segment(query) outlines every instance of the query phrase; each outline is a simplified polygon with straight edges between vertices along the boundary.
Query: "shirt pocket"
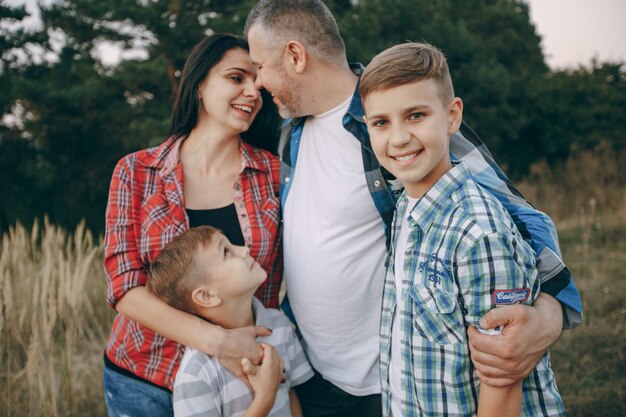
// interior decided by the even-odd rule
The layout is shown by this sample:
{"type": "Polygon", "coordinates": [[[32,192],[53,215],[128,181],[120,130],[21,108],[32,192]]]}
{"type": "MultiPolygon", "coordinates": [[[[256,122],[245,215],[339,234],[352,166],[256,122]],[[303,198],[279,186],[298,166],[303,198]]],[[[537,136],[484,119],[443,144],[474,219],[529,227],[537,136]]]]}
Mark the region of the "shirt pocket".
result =
{"type": "Polygon", "coordinates": [[[273,242],[276,237],[281,220],[280,201],[278,197],[272,195],[267,197],[262,203],[260,208],[262,224],[262,232],[267,240],[273,242]]]}
{"type": "Polygon", "coordinates": [[[416,332],[422,337],[433,343],[441,345],[465,343],[465,327],[459,319],[459,314],[456,294],[445,291],[441,289],[428,287],[413,287],[410,288],[409,295],[413,305],[413,322],[416,332]]]}
{"type": "Polygon", "coordinates": [[[163,196],[157,194],[149,196],[143,203],[140,214],[141,230],[141,235],[139,241],[141,258],[144,263],[152,262],[160,252],[163,246],[172,240],[176,236],[182,233],[186,228],[184,213],[181,208],[177,207],[171,208],[163,196]]]}

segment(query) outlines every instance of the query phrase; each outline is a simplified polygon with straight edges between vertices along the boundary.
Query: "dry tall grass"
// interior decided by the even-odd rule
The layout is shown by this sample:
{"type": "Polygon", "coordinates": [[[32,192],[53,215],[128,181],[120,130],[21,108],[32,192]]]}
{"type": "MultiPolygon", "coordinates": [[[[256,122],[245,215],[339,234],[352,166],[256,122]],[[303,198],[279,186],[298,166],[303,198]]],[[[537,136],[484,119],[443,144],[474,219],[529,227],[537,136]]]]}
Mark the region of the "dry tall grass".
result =
{"type": "MultiPolygon", "coordinates": [[[[71,235],[45,221],[42,228],[36,223],[30,232],[18,225],[2,236],[0,257],[0,416],[12,417],[33,416],[105,416],[101,379],[104,342],[113,316],[105,301],[105,280],[102,268],[102,247],[81,224],[71,235]]],[[[558,382],[569,416],[626,416],[626,199],[626,170],[619,169],[626,161],[626,153],[614,156],[604,147],[593,152],[583,153],[561,166],[550,169],[546,164],[534,166],[532,174],[521,188],[531,201],[554,218],[559,229],[563,254],[581,292],[585,311],[584,323],[576,330],[565,333],[553,349],[552,357],[558,382]]]]}
{"type": "Polygon", "coordinates": [[[46,221],[42,229],[36,222],[30,232],[20,225],[12,228],[2,236],[0,256],[0,283],[1,299],[0,322],[0,354],[1,362],[0,381],[2,385],[0,397],[0,416],[34,416],[103,415],[101,369],[103,346],[112,316],[103,300],[105,281],[101,265],[102,255],[101,245],[94,243],[92,235],[82,223],[72,235],[46,221]]]}
{"type": "Polygon", "coordinates": [[[545,163],[534,166],[530,177],[519,188],[540,209],[551,215],[559,229],[560,243],[565,261],[574,277],[583,301],[584,321],[577,329],[565,332],[552,350],[552,360],[557,380],[569,416],[611,417],[626,416],[626,168],[626,151],[615,154],[608,145],[602,145],[592,151],[582,152],[560,165],[551,168],[545,163]]]}
{"type": "Polygon", "coordinates": [[[520,189],[527,199],[532,202],[540,209],[550,215],[560,230],[580,227],[587,228],[593,223],[612,224],[621,224],[626,222],[626,156],[626,149],[616,153],[608,143],[604,143],[592,150],[579,152],[564,162],[556,165],[550,165],[545,161],[533,165],[529,176],[518,184],[520,189]]]}

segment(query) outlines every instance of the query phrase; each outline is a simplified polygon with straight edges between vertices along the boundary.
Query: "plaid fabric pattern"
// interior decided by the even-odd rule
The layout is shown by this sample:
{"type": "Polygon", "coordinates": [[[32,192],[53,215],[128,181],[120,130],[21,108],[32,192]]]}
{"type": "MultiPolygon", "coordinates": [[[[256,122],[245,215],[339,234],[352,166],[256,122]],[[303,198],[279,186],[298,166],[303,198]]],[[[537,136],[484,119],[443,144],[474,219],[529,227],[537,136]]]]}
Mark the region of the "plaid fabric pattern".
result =
{"type": "MultiPolygon", "coordinates": [[[[225,368],[214,358],[193,349],[186,349],[174,386],[173,401],[174,412],[177,417],[190,417],[194,416],[215,417],[229,416],[234,417],[243,416],[253,400],[253,393],[242,380],[237,378],[225,368]]],[[[301,345],[287,317],[278,310],[265,309],[258,300],[253,299],[253,305],[257,326],[264,326],[273,330],[272,335],[258,339],[275,347],[283,360],[285,369],[285,383],[280,384],[274,405],[268,416],[275,417],[291,417],[289,397],[289,389],[305,382],[313,376],[313,371],[307,360],[301,345]]]]}
{"type": "MultiPolygon", "coordinates": [[[[556,298],[562,304],[564,311],[564,329],[573,328],[582,322],[582,305],[579,294],[572,277],[561,258],[556,229],[549,216],[533,208],[515,187],[497,164],[483,142],[466,124],[462,123],[460,130],[450,138],[450,153],[453,160],[464,161],[476,182],[495,196],[510,214],[525,240],[529,242],[536,255],[542,290],[556,298]]],[[[385,226],[388,239],[397,199],[402,191],[401,183],[379,165],[373,152],[367,128],[363,118],[364,112],[357,87],[347,112],[343,119],[343,127],[361,143],[364,171],[371,196],[385,226]]],[[[281,141],[282,149],[281,153],[280,194],[283,205],[286,200],[297,159],[299,144],[306,117],[295,119],[288,119],[283,126],[281,141]]],[[[351,64],[352,71],[360,77],[364,68],[360,63],[351,64]]]]}
{"type": "MultiPolygon", "coordinates": [[[[107,278],[107,301],[113,308],[129,289],[145,285],[147,278],[145,266],[155,258],[166,244],[189,228],[189,222],[185,209],[183,186],[183,169],[178,152],[182,139],[171,138],[162,145],[128,155],[117,164],[112,178],[106,215],[105,252],[104,266],[107,278]]],[[[268,278],[255,295],[268,307],[278,307],[278,295],[282,274],[282,255],[280,233],[280,204],[277,196],[278,190],[279,160],[268,152],[254,148],[242,141],[240,147],[242,158],[242,172],[235,185],[234,201],[245,242],[251,254],[268,273],[268,278]]],[[[174,376],[182,356],[183,347],[159,335],[122,315],[117,315],[107,342],[106,353],[112,362],[155,384],[172,389],[174,376]]]]}
{"type": "MultiPolygon", "coordinates": [[[[496,306],[492,298],[495,291],[529,289],[527,304],[531,304],[539,293],[540,287],[534,254],[501,204],[473,180],[464,163],[458,163],[445,175],[412,207],[407,207],[408,198],[400,197],[392,229],[391,247],[384,289],[380,338],[381,348],[381,371],[384,416],[390,416],[390,395],[389,374],[392,326],[396,309],[401,333],[401,357],[392,360],[401,362],[402,412],[403,417],[424,416],[471,416],[476,414],[479,382],[471,362],[466,330],[468,324],[478,327],[479,318],[496,306]],[[395,246],[403,216],[408,219],[409,229],[404,265],[395,265],[395,246]],[[404,271],[400,297],[396,297],[395,275],[397,267],[404,271]]],[[[562,416],[564,411],[551,368],[547,352],[530,376],[523,383],[523,416],[562,416]]]]}

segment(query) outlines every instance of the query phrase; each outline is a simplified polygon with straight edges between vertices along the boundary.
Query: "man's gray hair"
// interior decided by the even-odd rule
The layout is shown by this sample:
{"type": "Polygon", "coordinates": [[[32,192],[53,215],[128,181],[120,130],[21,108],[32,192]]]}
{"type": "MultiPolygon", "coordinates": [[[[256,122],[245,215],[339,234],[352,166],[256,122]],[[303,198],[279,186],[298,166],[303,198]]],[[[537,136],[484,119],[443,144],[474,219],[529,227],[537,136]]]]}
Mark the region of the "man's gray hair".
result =
{"type": "Polygon", "coordinates": [[[292,39],[303,44],[307,50],[319,58],[334,66],[339,66],[346,62],[345,44],[340,34],[336,21],[329,9],[321,0],[261,0],[250,10],[245,24],[244,33],[246,37],[253,26],[258,26],[266,33],[267,38],[262,41],[268,46],[272,43],[282,46],[292,39]]]}

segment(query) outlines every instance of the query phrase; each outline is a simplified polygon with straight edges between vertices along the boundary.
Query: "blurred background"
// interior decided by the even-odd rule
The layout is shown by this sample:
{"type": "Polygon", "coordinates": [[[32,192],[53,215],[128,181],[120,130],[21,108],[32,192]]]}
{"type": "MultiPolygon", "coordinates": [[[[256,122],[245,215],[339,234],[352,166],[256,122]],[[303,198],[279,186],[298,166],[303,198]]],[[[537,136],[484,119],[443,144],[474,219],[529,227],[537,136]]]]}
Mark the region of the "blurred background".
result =
{"type": "MultiPolygon", "coordinates": [[[[0,0],[0,289],[0,416],[105,415],[101,389],[102,351],[113,313],[106,307],[101,240],[108,187],[114,164],[125,154],[166,140],[171,107],[185,57],[203,36],[215,32],[240,33],[253,0],[78,0],[40,1],[0,0]]],[[[562,252],[583,296],[586,320],[578,329],[565,333],[552,351],[557,380],[570,416],[626,416],[626,295],[626,67],[621,52],[587,53],[594,46],[624,46],[624,30],[606,31],[608,25],[625,21],[624,0],[581,1],[515,0],[327,0],[345,40],[350,61],[368,62],[377,52],[405,40],[430,42],[443,50],[448,57],[457,95],[465,101],[465,121],[479,134],[504,169],[531,202],[554,219],[560,234],[562,252]],[[557,42],[568,45],[569,56],[562,55],[557,42]]]]}

